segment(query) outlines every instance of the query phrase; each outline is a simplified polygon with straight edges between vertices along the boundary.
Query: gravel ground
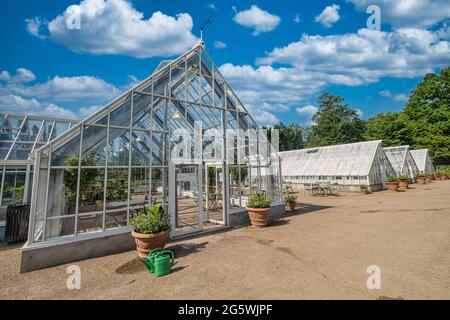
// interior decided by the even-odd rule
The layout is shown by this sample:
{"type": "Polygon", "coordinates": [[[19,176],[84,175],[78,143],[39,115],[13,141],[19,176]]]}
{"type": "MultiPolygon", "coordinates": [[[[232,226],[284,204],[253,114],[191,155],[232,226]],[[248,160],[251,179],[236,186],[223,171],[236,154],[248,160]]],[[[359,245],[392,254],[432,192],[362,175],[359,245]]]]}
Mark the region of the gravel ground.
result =
{"type": "Polygon", "coordinates": [[[270,227],[264,229],[242,228],[173,243],[168,246],[175,250],[177,258],[172,274],[161,278],[156,278],[146,272],[144,266],[137,260],[135,251],[74,263],[81,268],[81,290],[67,290],[66,285],[66,265],[19,275],[20,249],[16,247],[0,247],[0,299],[450,299],[450,180],[426,185],[413,185],[412,189],[402,192],[379,192],[369,195],[352,194],[326,198],[300,196],[297,211],[273,222],[270,227]],[[369,275],[365,272],[370,265],[378,265],[381,270],[381,290],[368,290],[366,284],[369,275]]]}

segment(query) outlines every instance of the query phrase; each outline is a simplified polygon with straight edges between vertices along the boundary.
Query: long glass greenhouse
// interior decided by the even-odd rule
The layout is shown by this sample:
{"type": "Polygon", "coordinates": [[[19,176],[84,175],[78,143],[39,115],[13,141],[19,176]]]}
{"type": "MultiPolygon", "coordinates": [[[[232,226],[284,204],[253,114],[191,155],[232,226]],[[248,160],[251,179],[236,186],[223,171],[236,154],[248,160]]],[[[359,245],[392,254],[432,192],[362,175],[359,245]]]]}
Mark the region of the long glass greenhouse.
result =
{"type": "Polygon", "coordinates": [[[385,188],[385,178],[395,173],[384,152],[381,143],[381,139],[377,141],[363,142],[306,149],[283,152],[279,153],[282,165],[282,169],[283,181],[301,189],[310,184],[325,183],[336,184],[344,191],[359,191],[359,185],[364,184],[369,186],[372,191],[381,190],[385,188]]]}
{"type": "Polygon", "coordinates": [[[414,179],[416,174],[419,172],[418,168],[409,149],[409,146],[399,146],[395,147],[391,147],[383,148],[397,176],[407,176],[411,179],[414,179]]]}
{"type": "Polygon", "coordinates": [[[127,223],[143,206],[160,203],[171,218],[171,237],[179,237],[218,226],[230,225],[230,215],[239,212],[246,212],[245,205],[249,196],[258,192],[267,192],[274,205],[282,205],[280,165],[279,157],[244,106],[225,80],[204,49],[204,44],[200,41],[195,47],[173,61],[163,61],[151,76],[63,134],[37,150],[36,156],[29,235],[27,247],[55,244],[129,232],[127,223]]]}
{"type": "Polygon", "coordinates": [[[430,155],[429,157],[428,149],[422,149],[418,150],[412,150],[410,151],[413,158],[417,167],[420,172],[429,174],[431,175],[435,170],[430,155]]]}
{"type": "Polygon", "coordinates": [[[29,116],[9,114],[0,114],[0,218],[0,222],[6,219],[6,206],[13,204],[21,204],[29,202],[31,197],[31,187],[33,176],[34,157],[35,151],[50,141],[69,129],[77,123],[77,121],[35,116],[29,116]]]}

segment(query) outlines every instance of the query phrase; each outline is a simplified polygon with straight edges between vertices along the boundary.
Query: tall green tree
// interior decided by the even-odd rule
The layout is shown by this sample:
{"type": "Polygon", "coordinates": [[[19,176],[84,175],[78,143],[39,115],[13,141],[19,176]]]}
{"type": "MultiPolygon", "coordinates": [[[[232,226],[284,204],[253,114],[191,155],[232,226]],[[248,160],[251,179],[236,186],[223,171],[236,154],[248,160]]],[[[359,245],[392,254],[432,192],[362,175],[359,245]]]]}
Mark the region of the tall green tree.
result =
{"type": "Polygon", "coordinates": [[[346,104],[344,104],[344,99],[326,92],[321,95],[317,100],[319,107],[319,109],[312,119],[315,123],[311,128],[308,137],[308,147],[314,147],[341,144],[362,141],[365,128],[364,121],[360,119],[357,110],[351,108],[346,104]]]}
{"type": "Polygon", "coordinates": [[[423,81],[419,84],[413,92],[404,110],[408,128],[411,131],[412,149],[428,148],[435,164],[450,164],[450,66],[441,70],[440,74],[426,74],[423,81]]]}
{"type": "Polygon", "coordinates": [[[408,145],[411,144],[411,133],[408,126],[406,117],[403,112],[391,112],[387,113],[382,113],[366,121],[366,130],[363,135],[365,140],[369,141],[372,140],[383,140],[383,146],[387,147],[392,146],[408,145]]]}
{"type": "Polygon", "coordinates": [[[267,129],[268,136],[270,141],[272,141],[272,135],[273,129],[278,130],[279,134],[279,151],[286,151],[302,149],[304,148],[304,143],[302,134],[303,130],[301,126],[297,124],[292,124],[286,125],[280,122],[281,123],[277,124],[272,128],[262,128],[267,129]]]}

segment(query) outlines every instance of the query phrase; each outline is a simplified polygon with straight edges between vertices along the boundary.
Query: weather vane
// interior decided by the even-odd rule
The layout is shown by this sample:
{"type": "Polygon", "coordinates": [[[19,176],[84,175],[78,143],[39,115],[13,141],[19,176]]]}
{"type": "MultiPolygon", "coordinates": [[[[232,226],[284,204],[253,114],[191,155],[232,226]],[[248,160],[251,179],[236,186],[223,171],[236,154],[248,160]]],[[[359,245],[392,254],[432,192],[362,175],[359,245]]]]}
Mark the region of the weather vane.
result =
{"type": "Polygon", "coordinates": [[[207,19],[201,27],[200,29],[201,35],[201,39],[203,42],[203,32],[207,24],[211,24],[212,22],[211,17],[208,17],[207,19]]]}

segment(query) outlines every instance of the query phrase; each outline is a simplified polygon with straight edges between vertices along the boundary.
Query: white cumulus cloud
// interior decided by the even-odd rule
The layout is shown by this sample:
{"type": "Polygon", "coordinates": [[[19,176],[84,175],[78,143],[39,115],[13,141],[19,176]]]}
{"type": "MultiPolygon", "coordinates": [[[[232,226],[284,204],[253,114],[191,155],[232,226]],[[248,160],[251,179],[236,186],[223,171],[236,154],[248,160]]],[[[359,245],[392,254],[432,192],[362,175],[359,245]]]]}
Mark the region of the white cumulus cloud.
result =
{"type": "Polygon", "coordinates": [[[335,4],[326,7],[321,13],[321,14],[315,17],[315,21],[322,24],[324,26],[328,28],[329,28],[335,23],[340,20],[340,17],[339,12],[340,6],[335,4]]]}
{"type": "Polygon", "coordinates": [[[450,18],[450,6],[448,0],[365,0],[347,0],[347,2],[353,3],[358,10],[365,12],[369,5],[378,5],[381,10],[381,16],[382,22],[387,22],[396,28],[412,27],[413,28],[424,28],[432,26],[439,22],[450,18]]]}
{"type": "Polygon", "coordinates": [[[254,29],[252,35],[256,36],[264,32],[268,32],[274,30],[278,26],[281,21],[281,18],[268,12],[261,9],[257,5],[252,5],[249,9],[237,12],[233,19],[237,23],[246,27],[254,29]]]}
{"type": "Polygon", "coordinates": [[[296,112],[300,117],[302,122],[306,123],[308,125],[312,125],[315,123],[311,120],[314,115],[318,110],[318,108],[312,105],[307,105],[305,106],[296,108],[296,112]]]}
{"type": "MultiPolygon", "coordinates": [[[[193,22],[191,16],[185,12],[173,17],[158,11],[153,13],[147,20],[142,13],[136,10],[130,1],[124,0],[83,0],[80,4],[70,6],[61,14],[46,24],[49,38],[55,42],[63,45],[76,52],[82,52],[96,54],[125,55],[140,58],[147,58],[157,56],[170,56],[182,53],[194,45],[197,39],[192,33],[193,22]],[[79,14],[80,29],[67,28],[67,22],[71,20],[74,13],[79,14]]],[[[27,20],[27,30],[35,36],[42,36],[39,30],[42,26],[40,17],[27,20]]]]}
{"type": "Polygon", "coordinates": [[[221,41],[215,41],[214,44],[214,48],[219,49],[223,49],[227,47],[227,44],[221,41]]]}
{"type": "Polygon", "coordinates": [[[40,102],[35,98],[29,99],[24,98],[20,96],[14,95],[7,95],[3,96],[0,96],[0,109],[2,113],[22,114],[33,115],[49,116],[59,118],[72,119],[76,119],[77,115],[73,112],[67,109],[58,106],[54,104],[44,104],[40,102]]]}
{"type": "Polygon", "coordinates": [[[338,35],[320,36],[303,35],[300,40],[281,48],[276,48],[264,57],[257,60],[258,64],[269,64],[282,63],[290,65],[300,72],[309,72],[318,73],[318,77],[328,83],[346,85],[359,85],[377,82],[381,77],[414,77],[421,76],[427,72],[433,71],[433,68],[447,66],[450,62],[450,45],[448,41],[440,37],[438,33],[426,30],[406,28],[408,29],[399,29],[392,32],[383,32],[375,30],[361,29],[356,33],[338,35]]]}
{"type": "MultiPolygon", "coordinates": [[[[51,79],[44,82],[37,82],[33,72],[24,68],[20,68],[13,74],[5,70],[0,73],[0,112],[5,112],[19,114],[27,114],[51,116],[60,118],[79,119],[85,118],[106,103],[119,96],[122,90],[107,82],[99,78],[90,76],[78,76],[70,77],[56,76],[51,79]],[[77,110],[73,111],[75,109],[60,106],[60,103],[69,104],[73,107],[76,102],[77,110]]],[[[129,80],[133,81],[132,76],[129,80]]]]}
{"type": "Polygon", "coordinates": [[[409,96],[405,94],[394,94],[392,93],[388,90],[383,90],[379,91],[379,93],[380,96],[390,98],[395,101],[401,102],[405,102],[409,100],[409,96]]]}

